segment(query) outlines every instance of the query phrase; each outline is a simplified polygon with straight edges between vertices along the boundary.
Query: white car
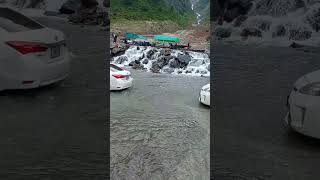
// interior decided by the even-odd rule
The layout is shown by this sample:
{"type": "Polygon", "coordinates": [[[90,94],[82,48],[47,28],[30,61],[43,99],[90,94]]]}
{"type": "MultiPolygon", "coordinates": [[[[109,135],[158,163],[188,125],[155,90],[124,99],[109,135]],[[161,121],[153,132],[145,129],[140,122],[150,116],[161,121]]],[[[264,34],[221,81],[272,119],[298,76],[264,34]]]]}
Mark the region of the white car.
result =
{"type": "Polygon", "coordinates": [[[132,86],[132,83],[133,79],[130,72],[119,67],[113,64],[110,64],[110,90],[121,90],[126,89],[132,86]]]}
{"type": "Polygon", "coordinates": [[[293,89],[287,99],[288,112],[285,118],[285,121],[288,126],[295,131],[311,137],[320,138],[320,70],[318,70],[305,75],[297,80],[295,84],[293,89]]]}
{"type": "Polygon", "coordinates": [[[210,84],[206,84],[208,85],[203,86],[201,89],[199,96],[199,101],[203,104],[209,106],[210,106],[210,84]]]}
{"type": "Polygon", "coordinates": [[[68,51],[63,33],[59,31],[48,28],[10,8],[0,7],[0,86],[0,90],[13,89],[24,89],[35,88],[51,84],[65,79],[68,75],[69,71],[70,55],[68,51]]]}

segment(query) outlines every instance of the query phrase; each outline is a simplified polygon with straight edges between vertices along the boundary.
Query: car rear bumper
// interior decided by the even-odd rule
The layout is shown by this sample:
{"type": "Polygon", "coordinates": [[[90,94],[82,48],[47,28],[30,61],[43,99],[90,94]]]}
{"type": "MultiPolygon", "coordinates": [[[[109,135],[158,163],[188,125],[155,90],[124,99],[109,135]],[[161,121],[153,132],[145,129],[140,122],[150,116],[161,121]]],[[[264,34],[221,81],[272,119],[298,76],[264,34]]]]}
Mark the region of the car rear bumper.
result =
{"type": "Polygon", "coordinates": [[[117,82],[115,86],[110,88],[110,90],[121,90],[129,88],[132,86],[133,78],[128,79],[130,80],[117,80],[117,82]]]}
{"type": "Polygon", "coordinates": [[[30,59],[26,59],[23,67],[19,67],[21,71],[18,73],[6,73],[9,74],[5,79],[7,85],[0,90],[9,89],[26,89],[37,88],[43,86],[49,85],[63,80],[69,75],[71,58],[69,54],[67,54],[55,62],[48,63],[42,62],[39,60],[30,59]]]}

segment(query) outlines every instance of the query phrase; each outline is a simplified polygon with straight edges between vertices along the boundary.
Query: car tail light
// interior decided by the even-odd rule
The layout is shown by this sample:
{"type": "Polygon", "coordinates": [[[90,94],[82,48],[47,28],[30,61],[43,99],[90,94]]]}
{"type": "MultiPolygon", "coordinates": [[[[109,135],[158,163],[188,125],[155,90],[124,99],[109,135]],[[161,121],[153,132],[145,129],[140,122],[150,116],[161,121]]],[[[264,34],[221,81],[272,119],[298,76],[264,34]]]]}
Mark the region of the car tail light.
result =
{"type": "Polygon", "coordinates": [[[34,53],[43,52],[47,51],[48,47],[43,44],[35,42],[17,41],[7,41],[6,44],[23,54],[34,53]]]}
{"type": "Polygon", "coordinates": [[[126,77],[123,75],[111,75],[114,77],[118,79],[121,79],[126,77]]]}

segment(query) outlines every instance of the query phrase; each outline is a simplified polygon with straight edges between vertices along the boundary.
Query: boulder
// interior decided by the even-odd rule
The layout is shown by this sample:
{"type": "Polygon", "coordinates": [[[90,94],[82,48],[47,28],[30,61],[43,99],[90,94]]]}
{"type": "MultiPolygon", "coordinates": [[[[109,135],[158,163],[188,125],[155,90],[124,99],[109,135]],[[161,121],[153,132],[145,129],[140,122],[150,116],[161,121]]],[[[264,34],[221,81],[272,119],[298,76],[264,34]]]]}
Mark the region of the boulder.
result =
{"type": "Polygon", "coordinates": [[[282,25],[278,25],[277,27],[276,25],[274,32],[272,33],[272,37],[282,37],[286,35],[286,28],[282,25]]]}
{"type": "Polygon", "coordinates": [[[81,6],[81,2],[78,0],[67,0],[61,7],[59,10],[60,13],[65,14],[72,14],[76,12],[81,6]]]}
{"type": "Polygon", "coordinates": [[[156,51],[154,50],[149,50],[147,53],[147,58],[150,59],[151,59],[153,55],[154,55],[156,51]]]}
{"type": "Polygon", "coordinates": [[[292,40],[301,41],[306,40],[310,38],[311,38],[312,32],[307,30],[289,30],[289,39],[292,40]]]}
{"type": "Polygon", "coordinates": [[[149,62],[149,60],[148,59],[144,59],[142,62],[142,64],[148,64],[149,62]]]}
{"type": "Polygon", "coordinates": [[[164,66],[168,65],[169,61],[170,60],[165,57],[162,57],[160,58],[156,61],[160,68],[164,67],[164,66]]]}
{"type": "Polygon", "coordinates": [[[171,54],[171,49],[165,49],[164,54],[164,56],[170,56],[171,54]]]}
{"type": "Polygon", "coordinates": [[[246,21],[248,17],[244,15],[241,15],[235,19],[233,25],[234,27],[238,27],[242,25],[244,21],[246,21]]]}
{"type": "Polygon", "coordinates": [[[187,63],[187,64],[191,61],[191,57],[188,55],[183,55],[179,54],[177,57],[179,62],[182,63],[187,63]]]}
{"type": "Polygon", "coordinates": [[[151,72],[155,73],[159,73],[161,69],[161,68],[155,60],[152,64],[152,66],[150,70],[151,70],[151,72]]]}
{"type": "Polygon", "coordinates": [[[180,66],[179,60],[176,58],[175,59],[171,59],[169,62],[169,67],[172,68],[179,68],[180,66]]]}
{"type": "Polygon", "coordinates": [[[117,64],[121,64],[129,60],[128,59],[126,56],[121,56],[114,62],[117,64]]]}
{"type": "Polygon", "coordinates": [[[132,69],[140,69],[138,70],[144,69],[144,66],[143,65],[139,63],[140,64],[134,63],[132,67],[132,69]]]}
{"type": "Polygon", "coordinates": [[[227,38],[231,36],[231,29],[227,28],[219,27],[214,31],[215,38],[216,37],[219,39],[227,38]]]}
{"type": "Polygon", "coordinates": [[[244,28],[241,33],[240,35],[243,37],[250,37],[248,36],[257,37],[262,37],[262,34],[260,30],[256,28],[244,28]]]}

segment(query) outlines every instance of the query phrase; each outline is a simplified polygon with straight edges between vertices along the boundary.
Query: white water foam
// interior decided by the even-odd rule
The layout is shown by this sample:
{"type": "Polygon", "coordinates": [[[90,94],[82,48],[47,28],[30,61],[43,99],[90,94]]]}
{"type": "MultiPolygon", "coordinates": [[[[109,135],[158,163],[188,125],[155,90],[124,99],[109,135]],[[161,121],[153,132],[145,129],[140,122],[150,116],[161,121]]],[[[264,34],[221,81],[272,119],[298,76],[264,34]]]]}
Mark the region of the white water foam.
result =
{"type": "MultiPolygon", "coordinates": [[[[146,71],[151,72],[152,64],[162,57],[160,53],[160,51],[165,49],[150,47],[141,47],[137,48],[137,46],[131,46],[123,55],[115,57],[113,61],[113,63],[114,63],[123,67],[128,67],[130,63],[136,60],[140,60],[140,62],[143,62],[146,58],[148,61],[148,63],[143,65],[146,71]],[[152,50],[156,52],[150,58],[149,60],[147,57],[147,52],[151,51],[152,50]],[[119,58],[124,58],[122,57],[127,57],[127,61],[124,61],[119,63],[119,58]]],[[[191,58],[191,60],[186,67],[182,68],[170,68],[169,65],[163,66],[163,67],[160,71],[160,73],[166,73],[168,69],[171,69],[171,74],[177,75],[198,76],[210,77],[210,71],[208,67],[210,67],[210,60],[208,55],[204,53],[194,52],[190,51],[186,51],[189,55],[191,58]]],[[[185,55],[186,53],[180,50],[172,50],[171,55],[173,57],[178,57],[180,53],[180,55],[185,55]]],[[[169,62],[174,60],[175,59],[171,59],[169,62]]]]}

